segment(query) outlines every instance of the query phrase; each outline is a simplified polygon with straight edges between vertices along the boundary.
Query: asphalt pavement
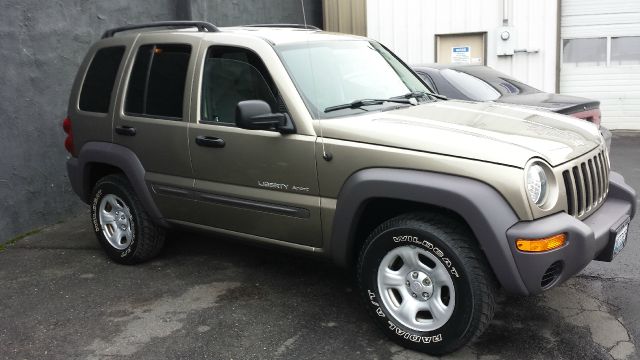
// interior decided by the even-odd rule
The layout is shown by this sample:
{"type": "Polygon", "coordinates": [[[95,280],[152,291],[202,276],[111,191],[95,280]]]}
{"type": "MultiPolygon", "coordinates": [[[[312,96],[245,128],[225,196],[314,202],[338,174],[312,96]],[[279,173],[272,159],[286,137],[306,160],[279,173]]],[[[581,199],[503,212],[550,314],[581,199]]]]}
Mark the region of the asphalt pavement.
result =
{"type": "MultiPolygon", "coordinates": [[[[88,215],[84,214],[16,241],[0,252],[0,359],[418,359],[433,359],[426,355],[404,349],[387,340],[368,318],[355,294],[349,275],[329,263],[317,259],[189,233],[174,233],[165,251],[156,260],[137,266],[116,265],[106,258],[91,231],[88,215]]],[[[498,311],[490,327],[476,342],[445,359],[638,359],[640,342],[640,221],[638,217],[632,222],[627,246],[613,263],[592,262],[582,273],[564,284],[538,296],[523,298],[500,295],[498,311]]],[[[640,190],[640,133],[614,133],[611,159],[613,170],[620,172],[635,189],[640,190]]]]}

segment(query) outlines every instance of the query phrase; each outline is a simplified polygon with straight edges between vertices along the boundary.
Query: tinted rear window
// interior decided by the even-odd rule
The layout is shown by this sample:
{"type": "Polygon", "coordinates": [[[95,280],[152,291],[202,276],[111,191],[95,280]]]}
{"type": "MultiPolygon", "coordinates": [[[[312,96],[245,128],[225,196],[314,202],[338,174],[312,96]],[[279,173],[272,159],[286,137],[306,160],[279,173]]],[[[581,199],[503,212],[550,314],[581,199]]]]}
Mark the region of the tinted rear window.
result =
{"type": "Polygon", "coordinates": [[[190,45],[163,44],[161,45],[146,45],[139,48],[129,82],[125,106],[125,112],[131,114],[178,119],[182,118],[184,91],[191,50],[190,45]]]}
{"type": "Polygon", "coordinates": [[[109,110],[109,105],[111,100],[111,96],[118,70],[125,50],[125,46],[118,46],[116,47],[109,47],[103,48],[97,51],[86,74],[82,88],[79,103],[79,110],[102,113],[107,113],[109,110]]]}

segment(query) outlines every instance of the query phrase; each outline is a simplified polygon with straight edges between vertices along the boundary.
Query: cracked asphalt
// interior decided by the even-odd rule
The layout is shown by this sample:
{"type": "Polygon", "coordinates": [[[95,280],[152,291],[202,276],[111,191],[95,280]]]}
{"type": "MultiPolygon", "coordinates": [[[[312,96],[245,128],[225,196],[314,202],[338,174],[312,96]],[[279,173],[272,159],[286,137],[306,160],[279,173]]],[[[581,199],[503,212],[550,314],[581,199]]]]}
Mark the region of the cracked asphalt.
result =
{"type": "MultiPolygon", "coordinates": [[[[368,319],[353,291],[349,275],[325,262],[293,254],[187,233],[175,233],[161,257],[140,266],[121,266],[107,260],[92,234],[87,213],[17,241],[0,254],[0,359],[299,359],[433,359],[428,356],[404,349],[387,340],[368,319]]],[[[499,296],[499,309],[489,329],[473,344],[446,358],[453,359],[640,359],[636,346],[640,340],[640,222],[637,217],[632,223],[627,247],[613,263],[592,262],[581,274],[562,285],[538,296],[524,298],[499,296]]],[[[629,184],[640,191],[640,133],[614,133],[611,168],[622,173],[629,184]]]]}

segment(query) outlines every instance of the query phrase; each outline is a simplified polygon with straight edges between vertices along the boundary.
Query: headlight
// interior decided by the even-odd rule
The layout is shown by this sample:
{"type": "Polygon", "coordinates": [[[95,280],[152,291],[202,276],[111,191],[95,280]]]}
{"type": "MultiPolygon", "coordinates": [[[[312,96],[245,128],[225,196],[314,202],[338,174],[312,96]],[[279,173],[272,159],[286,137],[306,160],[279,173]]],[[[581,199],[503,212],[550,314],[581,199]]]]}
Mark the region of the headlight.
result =
{"type": "Polygon", "coordinates": [[[529,197],[532,202],[539,206],[542,205],[546,197],[548,188],[548,183],[546,174],[543,168],[539,165],[533,165],[529,167],[526,176],[526,189],[529,197]]]}

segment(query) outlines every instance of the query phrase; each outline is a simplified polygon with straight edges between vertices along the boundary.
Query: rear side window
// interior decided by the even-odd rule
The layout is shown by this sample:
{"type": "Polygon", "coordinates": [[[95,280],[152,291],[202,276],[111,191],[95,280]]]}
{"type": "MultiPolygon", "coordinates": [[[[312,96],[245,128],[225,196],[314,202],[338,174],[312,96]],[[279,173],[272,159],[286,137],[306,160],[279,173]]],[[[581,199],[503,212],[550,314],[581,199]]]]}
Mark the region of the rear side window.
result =
{"type": "Polygon", "coordinates": [[[83,83],[79,103],[80,110],[101,113],[108,113],[113,88],[120,64],[125,50],[125,46],[118,46],[116,47],[109,47],[103,48],[97,51],[89,67],[83,83]]]}
{"type": "Polygon", "coordinates": [[[163,44],[161,45],[144,45],[139,48],[130,77],[125,104],[125,112],[128,114],[173,119],[182,119],[184,93],[187,73],[191,52],[191,45],[163,44]]]}

